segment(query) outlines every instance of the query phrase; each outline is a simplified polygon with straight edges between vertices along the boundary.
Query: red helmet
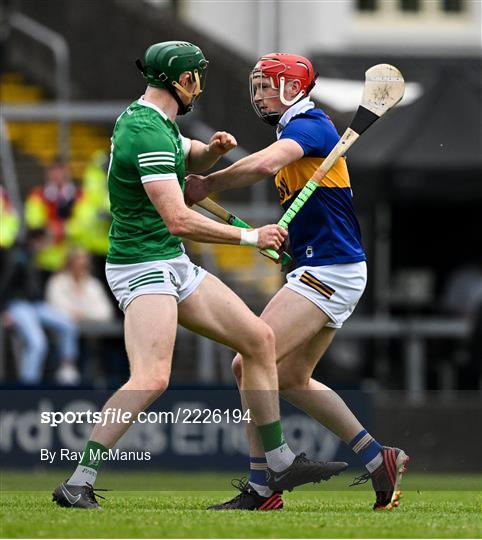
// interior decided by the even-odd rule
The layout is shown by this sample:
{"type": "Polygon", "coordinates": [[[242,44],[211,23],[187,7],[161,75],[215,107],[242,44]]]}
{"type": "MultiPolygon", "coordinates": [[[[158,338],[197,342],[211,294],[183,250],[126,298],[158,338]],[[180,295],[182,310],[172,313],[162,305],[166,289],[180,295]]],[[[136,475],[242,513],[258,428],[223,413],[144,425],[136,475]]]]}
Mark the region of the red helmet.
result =
{"type": "Polygon", "coordinates": [[[276,125],[279,119],[280,115],[276,113],[262,113],[257,105],[255,101],[256,90],[254,86],[255,79],[261,77],[269,79],[271,88],[279,90],[279,97],[281,102],[287,106],[291,106],[310,93],[314,86],[317,76],[310,61],[306,58],[300,55],[284,53],[272,53],[263,56],[258,60],[251,73],[250,78],[250,87],[252,104],[257,114],[265,121],[272,125],[276,125]],[[299,93],[290,100],[286,99],[284,94],[285,82],[288,80],[299,80],[301,87],[299,93]]]}

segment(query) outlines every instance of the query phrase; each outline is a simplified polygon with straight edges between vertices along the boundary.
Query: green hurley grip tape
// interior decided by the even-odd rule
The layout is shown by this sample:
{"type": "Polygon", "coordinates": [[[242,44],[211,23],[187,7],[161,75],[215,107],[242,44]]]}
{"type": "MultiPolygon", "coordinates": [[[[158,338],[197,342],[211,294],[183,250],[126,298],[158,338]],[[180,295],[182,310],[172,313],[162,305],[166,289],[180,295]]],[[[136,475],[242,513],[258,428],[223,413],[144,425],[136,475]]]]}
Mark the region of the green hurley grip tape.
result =
{"type": "MultiPolygon", "coordinates": [[[[318,184],[314,179],[310,179],[287,210],[277,224],[286,229],[291,222],[318,186],[318,184]]],[[[279,260],[279,256],[277,252],[271,249],[261,250],[261,253],[275,260],[279,260]]]]}
{"type": "Polygon", "coordinates": [[[279,258],[279,254],[274,250],[270,248],[268,248],[266,249],[260,250],[260,253],[268,257],[277,261],[279,258]]]}
{"type": "Polygon", "coordinates": [[[248,229],[252,227],[236,216],[231,214],[229,219],[228,222],[229,224],[239,228],[244,228],[248,229]]]}
{"type": "Polygon", "coordinates": [[[310,179],[287,210],[278,223],[278,225],[286,229],[290,223],[294,218],[318,186],[318,184],[314,179],[310,179]]]}
{"type": "MultiPolygon", "coordinates": [[[[268,248],[269,249],[260,250],[260,253],[276,261],[279,259],[279,254],[275,250],[268,248]]],[[[283,270],[292,260],[292,258],[290,254],[285,251],[283,251],[281,255],[282,259],[281,260],[281,269],[283,270]]]]}

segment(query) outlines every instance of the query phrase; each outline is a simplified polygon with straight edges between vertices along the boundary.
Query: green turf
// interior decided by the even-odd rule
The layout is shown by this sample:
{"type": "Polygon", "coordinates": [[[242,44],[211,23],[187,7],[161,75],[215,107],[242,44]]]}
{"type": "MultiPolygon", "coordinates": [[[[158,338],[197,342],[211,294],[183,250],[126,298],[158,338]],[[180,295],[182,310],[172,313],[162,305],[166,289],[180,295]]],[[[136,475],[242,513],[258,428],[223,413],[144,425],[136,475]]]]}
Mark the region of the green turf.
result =
{"type": "Polygon", "coordinates": [[[480,476],[472,476],[471,491],[460,490],[459,476],[439,476],[407,475],[401,507],[391,512],[372,512],[373,494],[369,489],[358,488],[344,489],[347,480],[336,479],[334,484],[340,491],[327,490],[328,483],[313,489],[285,494],[285,509],[281,512],[206,512],[205,507],[233,495],[233,491],[213,491],[227,486],[230,476],[202,474],[196,476],[172,473],[122,474],[106,472],[99,477],[98,485],[116,488],[106,494],[107,500],[102,502],[105,511],[99,512],[57,508],[51,501],[50,491],[64,475],[55,473],[29,475],[9,472],[1,475],[1,499],[0,532],[2,537],[57,538],[173,538],[325,538],[409,538],[477,538],[481,536],[481,519],[480,476]],[[138,491],[141,483],[145,490],[178,485],[175,491],[138,491]],[[27,478],[31,487],[43,491],[15,491],[25,487],[27,478]],[[189,483],[193,491],[181,491],[189,483]],[[450,491],[441,488],[453,486],[450,491]]]}

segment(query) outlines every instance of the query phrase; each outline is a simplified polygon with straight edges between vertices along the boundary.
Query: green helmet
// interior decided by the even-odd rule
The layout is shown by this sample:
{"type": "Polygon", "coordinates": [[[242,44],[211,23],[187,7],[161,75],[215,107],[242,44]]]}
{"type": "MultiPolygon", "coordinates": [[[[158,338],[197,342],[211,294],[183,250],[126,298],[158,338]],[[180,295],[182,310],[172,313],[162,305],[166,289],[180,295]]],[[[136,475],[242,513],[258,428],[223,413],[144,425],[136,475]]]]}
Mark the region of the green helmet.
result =
{"type": "Polygon", "coordinates": [[[176,41],[168,41],[152,45],[146,50],[144,58],[144,66],[138,59],[136,63],[150,86],[167,89],[178,102],[181,114],[191,109],[193,100],[201,94],[208,63],[199,47],[188,42],[176,41]],[[184,72],[189,72],[196,83],[196,88],[192,93],[188,91],[179,84],[179,78],[184,72]],[[180,100],[174,88],[192,99],[191,104],[186,107],[180,100]]]}

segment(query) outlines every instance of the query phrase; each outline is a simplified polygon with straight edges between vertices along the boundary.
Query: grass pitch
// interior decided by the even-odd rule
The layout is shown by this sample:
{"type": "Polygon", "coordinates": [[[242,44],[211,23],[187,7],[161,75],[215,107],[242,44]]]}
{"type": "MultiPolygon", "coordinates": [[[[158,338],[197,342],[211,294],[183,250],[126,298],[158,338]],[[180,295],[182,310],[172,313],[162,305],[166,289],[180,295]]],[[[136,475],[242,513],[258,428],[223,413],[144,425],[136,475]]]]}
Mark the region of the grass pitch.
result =
{"type": "Polygon", "coordinates": [[[285,510],[278,512],[214,512],[204,510],[208,505],[234,496],[234,490],[226,490],[232,475],[200,473],[164,473],[160,472],[119,474],[106,471],[100,474],[97,485],[115,489],[105,494],[107,501],[101,501],[104,512],[85,511],[59,508],[51,502],[51,490],[67,475],[56,472],[33,474],[5,472],[1,473],[1,498],[0,531],[2,537],[14,538],[289,538],[478,538],[482,534],[480,489],[482,485],[481,476],[434,476],[409,474],[404,480],[404,495],[400,507],[392,512],[374,512],[370,509],[375,496],[369,488],[347,488],[350,478],[346,474],[327,483],[285,494],[285,510]]]}

